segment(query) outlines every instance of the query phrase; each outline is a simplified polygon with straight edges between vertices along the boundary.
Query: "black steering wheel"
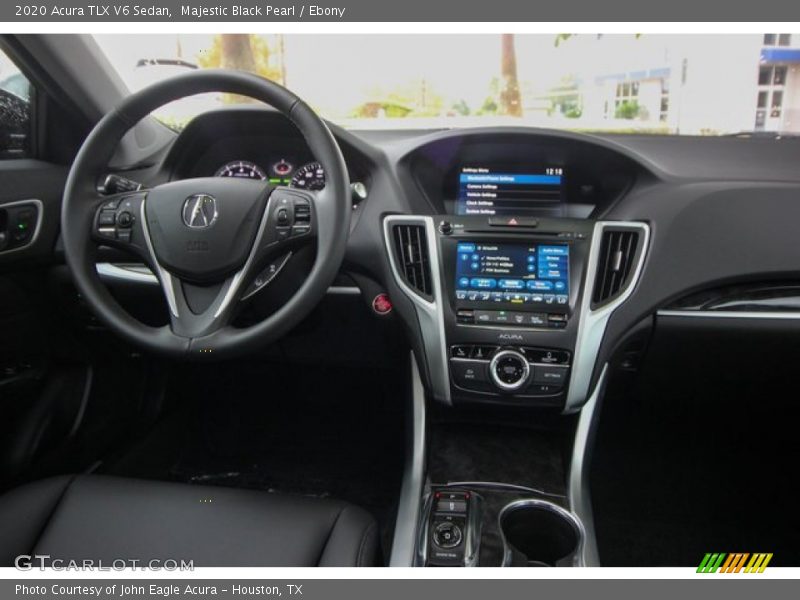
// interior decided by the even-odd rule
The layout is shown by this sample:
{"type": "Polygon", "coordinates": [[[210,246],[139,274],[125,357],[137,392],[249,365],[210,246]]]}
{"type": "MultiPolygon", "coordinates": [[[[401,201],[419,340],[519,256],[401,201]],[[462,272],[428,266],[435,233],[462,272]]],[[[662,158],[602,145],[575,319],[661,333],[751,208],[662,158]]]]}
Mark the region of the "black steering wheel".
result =
{"type": "Polygon", "coordinates": [[[104,323],[122,337],[146,349],[173,356],[210,359],[228,357],[274,341],[295,326],[320,301],[339,270],[345,252],[351,215],[348,174],[340,149],[324,122],[303,101],[281,86],[249,73],[208,69],[172,78],[133,94],[101,120],[86,139],[73,164],[65,188],[61,218],[64,253],[79,291],[104,323]],[[171,182],[140,191],[106,196],[98,192],[98,183],[125,132],[161,105],[190,95],[208,92],[224,92],[251,97],[273,106],[295,124],[326,173],[326,186],[319,192],[272,186],[265,181],[230,178],[197,178],[171,182]],[[166,297],[171,325],[158,328],[140,323],[119,305],[100,280],[96,268],[96,251],[100,243],[137,253],[155,273],[166,297]],[[230,324],[254,279],[269,262],[303,245],[316,243],[315,262],[303,284],[281,308],[259,323],[243,329],[230,324]]]}

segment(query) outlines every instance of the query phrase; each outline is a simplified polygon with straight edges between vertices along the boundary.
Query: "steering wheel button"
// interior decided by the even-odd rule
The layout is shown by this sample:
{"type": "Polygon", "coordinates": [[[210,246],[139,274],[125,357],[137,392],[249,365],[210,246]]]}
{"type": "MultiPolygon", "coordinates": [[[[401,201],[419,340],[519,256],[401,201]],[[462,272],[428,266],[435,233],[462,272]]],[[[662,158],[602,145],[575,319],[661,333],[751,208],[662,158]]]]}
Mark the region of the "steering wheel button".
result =
{"type": "Polygon", "coordinates": [[[290,222],[290,216],[288,208],[280,208],[277,212],[277,221],[278,225],[288,225],[290,222]]]}
{"type": "Polygon", "coordinates": [[[130,212],[126,211],[121,211],[117,218],[117,223],[119,227],[124,227],[126,228],[131,226],[133,222],[133,216],[130,212]]]}
{"type": "Polygon", "coordinates": [[[292,235],[303,235],[309,233],[310,229],[310,226],[299,226],[295,225],[292,229],[292,235]]]}
{"type": "Polygon", "coordinates": [[[105,211],[105,210],[100,213],[98,220],[98,226],[102,227],[105,226],[113,226],[116,221],[116,214],[112,211],[105,211]]]}

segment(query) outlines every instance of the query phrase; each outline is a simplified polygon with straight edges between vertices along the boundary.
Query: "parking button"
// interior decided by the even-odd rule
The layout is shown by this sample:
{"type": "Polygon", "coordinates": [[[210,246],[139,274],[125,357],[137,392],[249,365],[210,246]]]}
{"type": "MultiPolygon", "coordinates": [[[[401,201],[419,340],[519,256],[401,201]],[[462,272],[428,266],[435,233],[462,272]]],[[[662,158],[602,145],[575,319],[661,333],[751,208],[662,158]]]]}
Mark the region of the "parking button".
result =
{"type": "Polygon", "coordinates": [[[483,361],[463,359],[451,359],[450,365],[453,381],[457,386],[470,390],[482,390],[488,386],[487,369],[487,362],[483,361]]]}

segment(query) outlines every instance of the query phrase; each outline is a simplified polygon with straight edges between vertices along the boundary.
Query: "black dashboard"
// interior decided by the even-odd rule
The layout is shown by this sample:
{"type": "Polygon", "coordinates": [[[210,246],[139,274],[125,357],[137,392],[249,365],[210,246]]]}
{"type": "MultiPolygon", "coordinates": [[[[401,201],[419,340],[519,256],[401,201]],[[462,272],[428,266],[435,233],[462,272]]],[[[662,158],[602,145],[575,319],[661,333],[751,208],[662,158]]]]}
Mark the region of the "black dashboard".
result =
{"type": "MultiPolygon", "coordinates": [[[[800,251],[792,243],[794,227],[778,215],[800,213],[800,204],[792,200],[800,188],[800,171],[791,169],[791,157],[800,158],[800,143],[718,138],[603,136],[524,128],[497,128],[437,131],[348,131],[330,125],[343,151],[351,179],[365,185],[368,199],[356,205],[343,271],[357,282],[369,304],[378,292],[389,293],[395,313],[405,325],[431,395],[442,402],[544,406],[573,412],[586,402],[615,348],[636,323],[690,294],[732,283],[761,286],[766,278],[780,285],[780,271],[792,279],[800,269],[800,251]],[[744,247],[765,249],[744,260],[744,247]],[[769,231],[783,231],[777,243],[769,231]]],[[[296,175],[316,160],[290,122],[272,111],[254,108],[218,111],[198,117],[178,136],[159,170],[168,179],[214,175],[237,169],[285,185],[297,185],[296,175]]]]}
{"type": "MultiPolygon", "coordinates": [[[[800,248],[796,243],[796,223],[800,222],[800,146],[799,140],[595,135],[515,127],[435,131],[389,130],[350,131],[329,125],[344,155],[350,179],[364,186],[354,209],[342,273],[348,284],[357,286],[370,311],[380,293],[391,298],[392,315],[403,325],[431,396],[446,403],[485,403],[544,406],[574,411],[586,401],[616,349],[641,320],[696,306],[683,299],[702,296],[702,306],[718,306],[715,296],[724,297],[726,306],[751,306],[767,286],[770,296],[792,297],[800,276],[800,248]]],[[[119,173],[148,185],[185,178],[221,175],[267,178],[280,185],[298,185],[298,175],[317,182],[316,160],[292,123],[272,110],[254,107],[214,111],[197,117],[151,162],[119,173]]],[[[29,246],[0,257],[2,263],[53,254],[58,216],[47,202],[39,231],[29,246]]],[[[277,299],[260,307],[262,293],[253,297],[249,320],[283,303],[303,280],[284,281],[279,275],[270,285],[277,299]]],[[[122,263],[126,259],[101,249],[97,262],[122,263]]]]}

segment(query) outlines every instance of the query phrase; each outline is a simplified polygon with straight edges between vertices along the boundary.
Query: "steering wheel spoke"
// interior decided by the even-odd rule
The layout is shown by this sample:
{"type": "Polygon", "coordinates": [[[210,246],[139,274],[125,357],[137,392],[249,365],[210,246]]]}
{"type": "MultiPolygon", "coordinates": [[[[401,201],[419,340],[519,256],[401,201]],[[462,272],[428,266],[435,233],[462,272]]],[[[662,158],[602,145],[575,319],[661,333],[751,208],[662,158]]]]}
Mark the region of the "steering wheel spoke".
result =
{"type": "Polygon", "coordinates": [[[208,285],[199,285],[185,281],[168,272],[162,271],[158,276],[170,310],[170,328],[175,335],[186,338],[197,338],[209,335],[227,325],[230,321],[237,306],[236,298],[241,294],[242,271],[220,282],[208,285]]]}
{"type": "Polygon", "coordinates": [[[268,286],[288,264],[293,254],[303,246],[316,243],[319,229],[316,225],[320,193],[279,186],[272,191],[267,205],[264,225],[255,245],[250,268],[244,278],[247,287],[241,292],[241,300],[246,300],[268,286]]]}
{"type": "Polygon", "coordinates": [[[272,192],[269,200],[266,226],[263,237],[262,250],[268,254],[285,253],[288,249],[313,241],[317,232],[315,213],[315,205],[319,194],[314,192],[285,187],[277,187],[272,192]]]}

